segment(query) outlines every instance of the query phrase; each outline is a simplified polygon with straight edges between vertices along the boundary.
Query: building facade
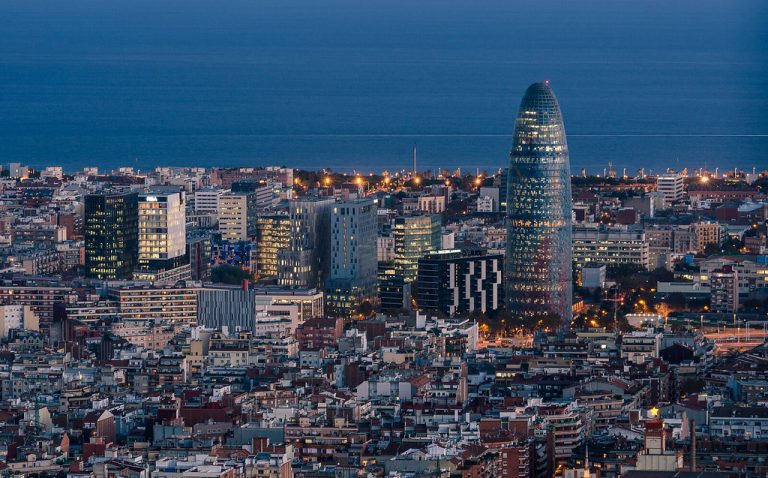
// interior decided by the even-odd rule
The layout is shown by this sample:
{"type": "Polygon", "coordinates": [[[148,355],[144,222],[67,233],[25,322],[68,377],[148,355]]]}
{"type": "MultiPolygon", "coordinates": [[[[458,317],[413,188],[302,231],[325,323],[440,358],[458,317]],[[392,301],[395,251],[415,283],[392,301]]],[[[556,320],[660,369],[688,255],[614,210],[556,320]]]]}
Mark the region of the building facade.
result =
{"type": "Polygon", "coordinates": [[[331,198],[305,197],[290,201],[289,210],[290,224],[291,230],[289,248],[279,250],[278,267],[278,284],[282,286],[295,287],[315,287],[323,290],[323,286],[329,275],[330,249],[330,227],[331,211],[335,201],[331,198]]]}
{"type": "Polygon", "coordinates": [[[571,188],[569,156],[563,120],[557,100],[547,82],[531,84],[523,97],[515,124],[507,186],[507,213],[506,296],[507,309],[513,316],[528,317],[552,315],[559,316],[564,325],[571,320],[571,188]]]}
{"type": "Polygon", "coordinates": [[[441,217],[437,215],[415,215],[411,216],[400,216],[395,219],[392,233],[394,240],[394,265],[396,273],[401,276],[405,282],[411,282],[416,279],[418,271],[418,261],[428,253],[439,250],[441,245],[441,217]]]}
{"type": "Polygon", "coordinates": [[[288,248],[290,244],[290,217],[286,214],[265,214],[257,216],[256,223],[257,259],[255,268],[256,272],[259,277],[272,277],[276,278],[278,274],[278,251],[288,248]]]}
{"type": "Polygon", "coordinates": [[[331,215],[331,254],[329,279],[326,285],[326,301],[328,310],[348,318],[355,313],[360,304],[367,302],[376,304],[377,258],[377,209],[372,199],[358,199],[338,202],[333,207],[331,215]]]}
{"type": "Polygon", "coordinates": [[[734,313],[738,311],[739,307],[739,275],[737,270],[733,266],[726,265],[712,271],[709,276],[711,296],[710,301],[711,310],[715,312],[721,312],[734,313]]]}
{"type": "Polygon", "coordinates": [[[582,227],[574,227],[572,235],[573,264],[578,268],[604,265],[635,264],[647,270],[650,264],[649,245],[645,237],[645,233],[641,231],[632,231],[620,228],[582,227]]]}
{"type": "Polygon", "coordinates": [[[463,250],[445,250],[428,254],[418,262],[418,284],[417,303],[420,309],[439,311],[450,316],[458,313],[487,312],[498,309],[503,303],[503,257],[499,255],[488,255],[479,249],[463,250]]]}
{"type": "Polygon", "coordinates": [[[679,173],[668,173],[664,174],[660,174],[656,179],[656,190],[664,195],[664,204],[666,208],[671,207],[672,204],[682,199],[684,194],[684,176],[679,173]]]}
{"type": "Polygon", "coordinates": [[[221,196],[219,203],[219,230],[222,241],[233,242],[248,241],[256,234],[257,212],[257,195],[252,192],[231,192],[221,196]]]}
{"type": "Polygon", "coordinates": [[[85,268],[89,277],[106,280],[130,279],[137,265],[138,255],[138,196],[133,192],[106,192],[98,194],[86,195],[84,201],[85,268]]]}
{"type": "Polygon", "coordinates": [[[152,281],[159,280],[173,281],[191,278],[186,246],[186,215],[185,192],[177,188],[157,188],[157,189],[142,193],[138,197],[138,238],[139,242],[138,269],[134,276],[152,281]]]}

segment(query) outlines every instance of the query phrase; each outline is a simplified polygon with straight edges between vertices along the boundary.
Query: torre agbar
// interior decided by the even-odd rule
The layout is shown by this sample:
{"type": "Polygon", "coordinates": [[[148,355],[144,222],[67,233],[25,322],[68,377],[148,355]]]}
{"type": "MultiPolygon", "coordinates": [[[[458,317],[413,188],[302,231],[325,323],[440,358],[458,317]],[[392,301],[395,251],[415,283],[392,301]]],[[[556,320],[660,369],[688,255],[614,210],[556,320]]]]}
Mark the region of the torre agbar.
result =
{"type": "Polygon", "coordinates": [[[547,82],[532,84],[526,91],[521,103],[515,124],[508,176],[506,278],[506,297],[507,309],[514,316],[531,318],[557,315],[564,327],[568,327],[571,319],[571,268],[571,193],[569,155],[561,112],[554,93],[547,82]]]}

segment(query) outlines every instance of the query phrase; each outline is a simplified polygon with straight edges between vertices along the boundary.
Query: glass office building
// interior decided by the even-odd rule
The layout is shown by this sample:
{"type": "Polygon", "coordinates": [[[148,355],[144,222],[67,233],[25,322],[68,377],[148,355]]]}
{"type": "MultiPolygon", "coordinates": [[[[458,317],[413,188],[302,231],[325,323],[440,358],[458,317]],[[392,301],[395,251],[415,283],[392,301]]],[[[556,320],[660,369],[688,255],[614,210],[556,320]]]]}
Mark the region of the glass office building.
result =
{"type": "Polygon", "coordinates": [[[406,282],[413,282],[417,277],[419,259],[428,253],[439,250],[441,245],[441,215],[423,215],[401,216],[395,218],[392,232],[394,237],[395,247],[395,256],[394,265],[397,272],[406,282]]]}
{"type": "Polygon", "coordinates": [[[130,192],[105,192],[86,195],[84,201],[85,270],[88,277],[106,280],[130,279],[137,264],[138,254],[138,219],[137,194],[130,192]]]}
{"type": "Polygon", "coordinates": [[[571,193],[569,155],[561,113],[557,100],[547,81],[531,85],[523,97],[516,120],[508,174],[507,209],[506,298],[508,311],[515,316],[531,318],[557,315],[566,327],[571,321],[571,193]]]}

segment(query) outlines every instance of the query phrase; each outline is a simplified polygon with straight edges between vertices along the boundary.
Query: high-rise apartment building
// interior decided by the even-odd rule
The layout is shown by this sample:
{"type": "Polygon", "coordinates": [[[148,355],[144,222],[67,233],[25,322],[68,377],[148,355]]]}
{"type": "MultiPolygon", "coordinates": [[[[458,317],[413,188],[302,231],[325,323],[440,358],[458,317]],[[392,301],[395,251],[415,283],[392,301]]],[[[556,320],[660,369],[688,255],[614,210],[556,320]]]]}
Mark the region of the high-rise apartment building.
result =
{"type": "Polygon", "coordinates": [[[89,277],[106,280],[130,279],[137,265],[138,255],[138,217],[137,194],[130,192],[105,192],[86,195],[84,201],[85,270],[89,277]]]}
{"type": "Polygon", "coordinates": [[[531,84],[523,97],[515,124],[507,186],[507,209],[506,300],[508,312],[517,317],[559,316],[565,326],[571,321],[571,188],[569,156],[563,120],[557,100],[548,82],[531,84]]]}
{"type": "Polygon", "coordinates": [[[665,174],[660,174],[656,180],[656,186],[657,192],[663,193],[665,207],[670,207],[673,203],[682,199],[684,194],[684,176],[680,173],[667,173],[665,174]]]}
{"type": "Polygon", "coordinates": [[[466,250],[444,250],[428,254],[418,262],[418,293],[417,303],[420,309],[438,311],[450,316],[458,313],[489,312],[497,309],[503,305],[503,257],[499,255],[488,255],[481,249],[468,249],[466,250]]]}
{"type": "Polygon", "coordinates": [[[709,276],[711,296],[710,303],[712,311],[719,312],[736,313],[739,308],[739,275],[737,270],[729,265],[726,265],[718,269],[713,270],[709,276]]]}
{"type": "Polygon", "coordinates": [[[142,286],[117,288],[108,290],[108,295],[116,300],[119,306],[119,316],[123,319],[138,319],[192,323],[197,323],[197,288],[183,286],[142,286]]]}
{"type": "Polygon", "coordinates": [[[311,287],[323,290],[325,282],[329,275],[330,263],[330,226],[331,210],[334,204],[335,200],[331,198],[309,197],[290,200],[289,208],[290,226],[291,230],[289,247],[278,252],[278,284],[283,286],[304,288],[311,287]]]}
{"type": "Polygon", "coordinates": [[[376,250],[377,232],[377,211],[372,199],[358,199],[338,202],[334,204],[331,215],[331,227],[330,268],[329,279],[326,284],[326,308],[340,315],[348,317],[355,313],[358,306],[364,302],[376,304],[377,256],[376,250]]]}

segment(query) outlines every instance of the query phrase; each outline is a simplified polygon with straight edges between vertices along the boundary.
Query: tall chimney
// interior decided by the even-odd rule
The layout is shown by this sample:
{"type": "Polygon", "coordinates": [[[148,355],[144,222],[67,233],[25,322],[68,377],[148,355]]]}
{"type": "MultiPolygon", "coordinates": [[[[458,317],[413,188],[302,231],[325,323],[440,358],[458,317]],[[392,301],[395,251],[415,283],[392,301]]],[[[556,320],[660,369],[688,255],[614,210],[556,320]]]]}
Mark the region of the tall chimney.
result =
{"type": "Polygon", "coordinates": [[[691,464],[690,466],[692,472],[697,470],[697,455],[696,444],[696,423],[694,419],[691,419],[690,422],[691,444],[691,464]]]}

